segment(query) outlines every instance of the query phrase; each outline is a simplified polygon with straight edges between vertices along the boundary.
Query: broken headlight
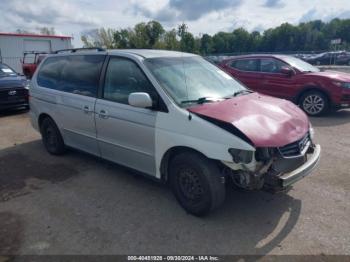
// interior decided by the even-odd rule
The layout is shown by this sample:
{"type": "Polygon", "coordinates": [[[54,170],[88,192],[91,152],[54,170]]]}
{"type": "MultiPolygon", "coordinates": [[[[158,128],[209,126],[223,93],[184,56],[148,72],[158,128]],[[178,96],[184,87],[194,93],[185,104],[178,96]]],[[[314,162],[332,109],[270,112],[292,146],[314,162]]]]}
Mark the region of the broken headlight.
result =
{"type": "Polygon", "coordinates": [[[250,151],[238,149],[230,148],[228,151],[231,155],[235,163],[246,163],[244,164],[250,163],[253,159],[253,155],[254,151],[250,151]]]}
{"type": "Polygon", "coordinates": [[[310,122],[309,129],[309,134],[312,141],[314,140],[315,131],[314,130],[310,122]]]}

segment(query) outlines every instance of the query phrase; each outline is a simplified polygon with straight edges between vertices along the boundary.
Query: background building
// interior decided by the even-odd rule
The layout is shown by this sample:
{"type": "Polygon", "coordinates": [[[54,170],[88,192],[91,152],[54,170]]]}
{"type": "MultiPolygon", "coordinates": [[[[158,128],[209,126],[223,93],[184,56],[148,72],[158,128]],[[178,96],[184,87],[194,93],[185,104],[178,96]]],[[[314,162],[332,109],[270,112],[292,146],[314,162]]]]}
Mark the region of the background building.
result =
{"type": "Polygon", "coordinates": [[[19,73],[22,73],[21,62],[24,52],[29,51],[51,52],[57,50],[63,49],[72,48],[72,44],[71,43],[72,37],[68,36],[46,35],[27,34],[5,33],[0,33],[0,61],[2,60],[3,63],[7,64],[14,69],[19,73]]]}

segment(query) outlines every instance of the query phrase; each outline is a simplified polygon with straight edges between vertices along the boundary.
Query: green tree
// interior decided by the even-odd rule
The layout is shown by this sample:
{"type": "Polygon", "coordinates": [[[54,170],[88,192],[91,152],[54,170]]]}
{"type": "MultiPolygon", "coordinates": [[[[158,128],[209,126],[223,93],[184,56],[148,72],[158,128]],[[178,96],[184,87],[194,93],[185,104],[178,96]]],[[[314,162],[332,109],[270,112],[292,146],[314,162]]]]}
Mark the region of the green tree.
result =
{"type": "Polygon", "coordinates": [[[178,36],[181,38],[180,43],[180,50],[184,52],[191,52],[193,53],[197,51],[196,48],[196,44],[194,36],[189,32],[187,31],[188,29],[187,25],[183,23],[182,24],[178,26],[178,36]]]}
{"type": "Polygon", "coordinates": [[[165,32],[164,28],[162,26],[159,22],[155,21],[151,21],[146,24],[146,33],[148,37],[148,44],[151,48],[152,47],[159,41],[161,37],[165,32]]]}
{"type": "Polygon", "coordinates": [[[200,39],[200,53],[204,54],[208,54],[212,53],[213,49],[213,41],[211,36],[207,34],[203,34],[203,35],[200,39]]]}
{"type": "MultiPolygon", "coordinates": [[[[110,29],[94,29],[84,33],[81,38],[85,47],[98,46],[112,48],[152,48],[174,50],[179,50],[187,52],[201,53],[205,55],[212,54],[255,52],[259,51],[266,52],[311,51],[318,51],[330,49],[330,41],[335,38],[341,38],[343,42],[342,48],[350,47],[350,19],[334,19],[327,23],[318,20],[292,25],[288,23],[284,23],[277,27],[268,29],[261,33],[256,31],[250,32],[243,28],[238,28],[231,32],[218,32],[212,36],[208,34],[204,34],[200,37],[196,37],[188,31],[188,27],[184,22],[177,27],[166,32],[159,22],[153,20],[146,23],[138,23],[133,28],[116,30],[110,29]]],[[[41,33],[49,34],[54,33],[54,29],[42,28],[41,33]]]]}
{"type": "Polygon", "coordinates": [[[84,33],[81,37],[81,41],[83,42],[84,47],[99,47],[106,48],[110,49],[115,47],[114,42],[114,30],[109,28],[108,29],[102,28],[98,29],[94,29],[84,33]]]}
{"type": "Polygon", "coordinates": [[[166,32],[163,39],[164,43],[164,48],[168,50],[180,50],[180,45],[178,40],[177,39],[177,33],[175,29],[173,29],[171,30],[166,32]]]}
{"type": "Polygon", "coordinates": [[[233,52],[233,51],[230,47],[230,43],[232,42],[233,38],[231,33],[223,32],[219,32],[214,35],[212,39],[213,43],[213,53],[226,53],[233,52]]]}
{"type": "Polygon", "coordinates": [[[113,38],[114,40],[114,44],[116,48],[130,48],[130,30],[125,29],[121,29],[114,32],[113,38]]]}

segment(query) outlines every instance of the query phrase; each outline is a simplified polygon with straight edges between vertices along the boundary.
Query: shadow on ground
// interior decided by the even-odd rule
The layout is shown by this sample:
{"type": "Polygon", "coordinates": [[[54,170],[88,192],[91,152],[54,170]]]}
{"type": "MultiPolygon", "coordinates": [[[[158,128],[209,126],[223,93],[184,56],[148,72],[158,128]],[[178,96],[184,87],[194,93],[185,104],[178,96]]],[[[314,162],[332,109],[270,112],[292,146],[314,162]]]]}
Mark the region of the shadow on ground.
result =
{"type": "Polygon", "coordinates": [[[315,127],[332,126],[342,125],[350,122],[350,110],[339,110],[341,111],[333,112],[332,112],[323,116],[317,117],[310,117],[310,119],[312,123],[315,127]]]}
{"type": "MultiPolygon", "coordinates": [[[[85,194],[90,195],[93,200],[98,202],[100,219],[108,222],[94,225],[98,230],[94,231],[90,228],[81,234],[93,234],[94,242],[85,244],[87,237],[78,240],[62,239],[61,243],[73,246],[80,241],[86,246],[91,245],[102,253],[114,244],[124,252],[130,251],[153,254],[157,253],[177,250],[182,253],[233,254],[266,254],[275,248],[282,248],[281,243],[293,229],[299,218],[302,206],[301,201],[286,194],[272,194],[261,192],[247,192],[228,190],[226,201],[222,208],[204,218],[198,218],[187,214],[181,209],[165,186],[142,177],[135,179],[136,173],[129,170],[76,151],[71,151],[63,157],[54,157],[47,154],[44,150],[39,140],[0,151],[0,197],[2,201],[11,201],[14,197],[23,198],[32,193],[39,194],[43,187],[50,187],[51,183],[55,183],[56,187],[65,181],[65,191],[68,183],[72,183],[82,179],[86,176],[85,171],[93,168],[98,170],[98,174],[101,178],[97,177],[98,184],[85,186],[84,193],[79,192],[85,203],[90,200],[85,194]],[[105,188],[102,192],[95,192],[99,187],[105,188]],[[34,181],[45,181],[43,185],[34,181]],[[109,188],[115,186],[115,191],[109,188]],[[125,187],[128,191],[125,197],[125,187]],[[111,208],[117,203],[117,208],[111,208]],[[102,199],[97,199],[95,194],[102,199]],[[110,223],[110,229],[106,229],[110,223]]],[[[16,254],[21,247],[21,232],[25,229],[26,223],[10,211],[0,212],[0,254],[16,254]]],[[[90,219],[92,211],[82,206],[75,207],[85,219],[90,219]]],[[[72,227],[76,221],[72,218],[72,226],[64,225],[60,232],[52,232],[58,240],[64,230],[75,231],[72,227]]],[[[57,194],[51,197],[59,199],[65,196],[57,194]]],[[[63,208],[62,216],[68,217],[63,208]]],[[[32,218],[35,224],[35,215],[29,214],[32,218]]],[[[62,201],[57,201],[57,209],[62,201]]]]}
{"type": "Polygon", "coordinates": [[[22,222],[19,216],[10,212],[0,212],[0,254],[15,254],[18,252],[21,245],[22,234],[23,228],[22,222]]]}

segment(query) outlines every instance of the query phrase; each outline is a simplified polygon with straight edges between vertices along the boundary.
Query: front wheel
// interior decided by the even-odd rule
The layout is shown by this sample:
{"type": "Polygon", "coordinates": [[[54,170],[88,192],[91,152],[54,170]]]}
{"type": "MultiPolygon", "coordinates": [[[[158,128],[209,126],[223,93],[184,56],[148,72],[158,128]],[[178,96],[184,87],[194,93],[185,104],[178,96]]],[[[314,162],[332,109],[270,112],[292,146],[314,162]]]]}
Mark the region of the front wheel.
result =
{"type": "Polygon", "coordinates": [[[171,161],[169,173],[170,173],[170,183],[175,196],[180,204],[187,212],[197,216],[203,216],[221,205],[225,198],[225,183],[216,164],[211,160],[199,154],[190,152],[186,152],[175,156],[171,161]]]}
{"type": "Polygon", "coordinates": [[[329,105],[328,100],[326,96],[320,92],[316,91],[306,92],[301,98],[300,103],[301,108],[309,115],[312,116],[319,116],[326,113],[329,109],[329,105]]]}

